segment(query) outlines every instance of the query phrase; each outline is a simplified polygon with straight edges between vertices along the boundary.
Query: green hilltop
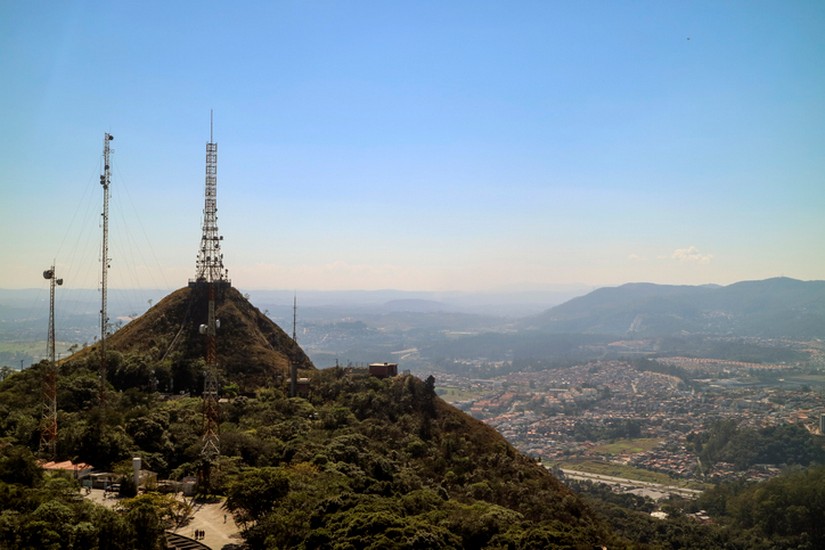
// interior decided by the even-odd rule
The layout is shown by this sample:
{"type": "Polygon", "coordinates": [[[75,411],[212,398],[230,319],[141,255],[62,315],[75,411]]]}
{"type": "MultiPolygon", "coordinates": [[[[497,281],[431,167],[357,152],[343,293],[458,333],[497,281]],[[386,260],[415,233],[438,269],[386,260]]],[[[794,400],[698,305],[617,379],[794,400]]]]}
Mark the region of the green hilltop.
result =
{"type": "MultiPolygon", "coordinates": [[[[162,299],[141,316],[131,321],[107,339],[107,350],[115,352],[110,378],[117,389],[136,385],[134,380],[120,381],[117,368],[124,362],[142,362],[147,385],[150,370],[163,391],[178,393],[182,391],[198,393],[202,390],[203,359],[206,352],[206,339],[199,331],[199,326],[207,322],[208,294],[206,285],[193,285],[176,290],[162,299]]],[[[254,391],[258,387],[270,385],[282,380],[292,363],[300,369],[315,369],[311,360],[290,336],[252,304],[236,288],[226,285],[218,287],[216,298],[216,316],[220,322],[217,339],[217,361],[224,381],[236,384],[242,390],[254,391]]],[[[68,359],[66,363],[87,362],[91,364],[99,360],[99,344],[94,344],[68,359]]]]}

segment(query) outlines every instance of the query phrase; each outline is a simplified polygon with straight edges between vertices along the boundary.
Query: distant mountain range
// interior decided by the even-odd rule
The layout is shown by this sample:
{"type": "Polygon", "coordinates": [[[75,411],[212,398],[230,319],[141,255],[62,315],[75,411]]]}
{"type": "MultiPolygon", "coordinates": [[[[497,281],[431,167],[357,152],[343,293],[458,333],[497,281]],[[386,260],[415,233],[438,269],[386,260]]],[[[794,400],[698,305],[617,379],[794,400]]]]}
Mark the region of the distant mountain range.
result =
{"type": "MultiPolygon", "coordinates": [[[[338,360],[367,362],[389,357],[395,350],[419,349],[421,364],[438,363],[447,358],[567,357],[571,360],[584,360],[592,356],[595,343],[626,339],[658,339],[673,337],[678,341],[696,344],[711,338],[737,337],[789,338],[794,340],[825,339],[825,281],[800,281],[785,277],[727,285],[682,286],[633,283],[590,291],[572,288],[566,297],[562,292],[499,294],[384,291],[360,292],[302,292],[297,295],[299,340],[321,366],[338,360]],[[358,332],[342,322],[360,321],[358,332]]],[[[28,364],[43,357],[45,346],[22,348],[17,343],[45,342],[48,314],[48,290],[0,290],[0,345],[0,365],[28,364]]],[[[99,295],[94,291],[63,289],[56,307],[56,333],[60,342],[91,344],[99,332],[99,295]]],[[[108,311],[116,326],[126,328],[150,306],[159,302],[168,292],[132,290],[113,294],[108,311]]],[[[256,305],[262,314],[283,327],[292,327],[294,291],[253,291],[242,296],[256,305]]],[[[692,352],[712,356],[714,352],[703,348],[692,352]]]]}
{"type": "Polygon", "coordinates": [[[696,334],[711,334],[723,336],[808,339],[825,337],[825,281],[803,281],[782,277],[758,281],[747,281],[724,286],[682,286],[633,283],[611,288],[601,288],[552,308],[538,315],[523,320],[519,328],[553,333],[584,334],[606,334],[642,337],[654,337],[696,334]]]}

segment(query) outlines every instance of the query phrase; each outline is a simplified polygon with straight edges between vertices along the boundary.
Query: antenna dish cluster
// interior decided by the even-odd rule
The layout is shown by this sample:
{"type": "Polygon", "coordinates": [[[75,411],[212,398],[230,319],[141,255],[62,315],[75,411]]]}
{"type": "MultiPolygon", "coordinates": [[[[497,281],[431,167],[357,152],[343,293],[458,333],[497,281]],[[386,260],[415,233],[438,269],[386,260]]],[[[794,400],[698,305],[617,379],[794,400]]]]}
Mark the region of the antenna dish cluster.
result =
{"type": "MultiPolygon", "coordinates": [[[[54,269],[48,269],[43,272],[43,275],[44,279],[49,280],[53,279],[55,276],[54,269]]],[[[63,282],[63,278],[59,278],[54,281],[58,286],[62,286],[63,282]]]]}

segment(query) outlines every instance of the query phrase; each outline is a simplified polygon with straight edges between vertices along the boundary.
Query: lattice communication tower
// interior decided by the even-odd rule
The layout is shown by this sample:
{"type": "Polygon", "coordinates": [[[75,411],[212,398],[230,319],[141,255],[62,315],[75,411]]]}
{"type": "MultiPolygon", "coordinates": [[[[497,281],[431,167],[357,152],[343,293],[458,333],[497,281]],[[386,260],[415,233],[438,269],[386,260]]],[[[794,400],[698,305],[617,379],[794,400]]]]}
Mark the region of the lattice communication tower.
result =
{"type": "Polygon", "coordinates": [[[107,309],[107,288],[108,270],[110,266],[110,261],[108,247],[108,235],[110,184],[110,142],[115,138],[110,134],[104,133],[104,164],[103,173],[100,177],[100,181],[103,191],[102,234],[101,261],[101,282],[100,339],[99,390],[99,400],[102,405],[105,400],[105,386],[107,374],[106,341],[109,324],[107,309]]]}
{"type": "Polygon", "coordinates": [[[205,286],[208,294],[207,322],[199,327],[200,332],[206,336],[206,365],[204,375],[203,406],[203,431],[201,455],[202,468],[200,474],[201,489],[208,493],[210,485],[211,471],[220,454],[217,351],[217,333],[220,323],[216,316],[216,301],[218,292],[229,286],[228,271],[224,267],[220,244],[222,238],[219,234],[217,224],[217,144],[213,141],[212,120],[210,114],[210,140],[206,145],[205,196],[202,238],[196,264],[196,279],[189,282],[196,292],[205,286]]]}
{"type": "Polygon", "coordinates": [[[58,428],[57,421],[57,368],[55,354],[55,337],[54,320],[55,298],[55,287],[63,284],[63,279],[56,278],[54,264],[49,269],[43,272],[43,277],[50,281],[50,302],[48,336],[47,346],[49,360],[44,374],[43,385],[43,412],[41,436],[39,449],[42,454],[53,460],[56,455],[56,445],[58,428]]]}
{"type": "Polygon", "coordinates": [[[206,145],[206,162],[203,228],[201,243],[196,264],[196,280],[200,282],[209,282],[228,281],[228,272],[224,267],[220,244],[223,237],[219,235],[217,223],[217,144],[213,142],[211,116],[210,118],[210,141],[206,145]]]}

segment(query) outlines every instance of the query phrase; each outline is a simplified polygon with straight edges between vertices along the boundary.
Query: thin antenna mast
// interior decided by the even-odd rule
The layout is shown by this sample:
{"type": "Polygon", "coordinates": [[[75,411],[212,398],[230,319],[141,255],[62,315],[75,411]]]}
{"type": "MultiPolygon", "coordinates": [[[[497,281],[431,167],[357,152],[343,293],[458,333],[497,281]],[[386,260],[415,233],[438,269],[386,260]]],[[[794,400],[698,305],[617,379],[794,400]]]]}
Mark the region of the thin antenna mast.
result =
{"type": "Polygon", "coordinates": [[[110,134],[104,133],[104,169],[100,179],[103,190],[102,232],[101,273],[101,294],[100,327],[101,331],[100,338],[99,392],[99,401],[104,403],[107,365],[106,354],[106,339],[108,330],[107,297],[107,281],[110,258],[108,256],[108,239],[110,168],[110,142],[115,138],[110,134]]]}
{"type": "MultiPolygon", "coordinates": [[[[297,397],[297,365],[294,359],[290,361],[290,393],[291,397],[297,397]]],[[[292,334],[293,342],[297,344],[296,332],[297,320],[297,293],[294,294],[293,309],[293,332],[292,334]]]]}
{"type": "Polygon", "coordinates": [[[45,373],[43,387],[44,405],[40,446],[40,452],[46,455],[53,461],[56,455],[57,428],[57,368],[55,358],[55,340],[54,317],[55,287],[63,284],[63,279],[55,278],[55,269],[54,264],[49,269],[43,272],[43,277],[50,281],[50,299],[49,322],[47,346],[49,360],[45,373]]]}

